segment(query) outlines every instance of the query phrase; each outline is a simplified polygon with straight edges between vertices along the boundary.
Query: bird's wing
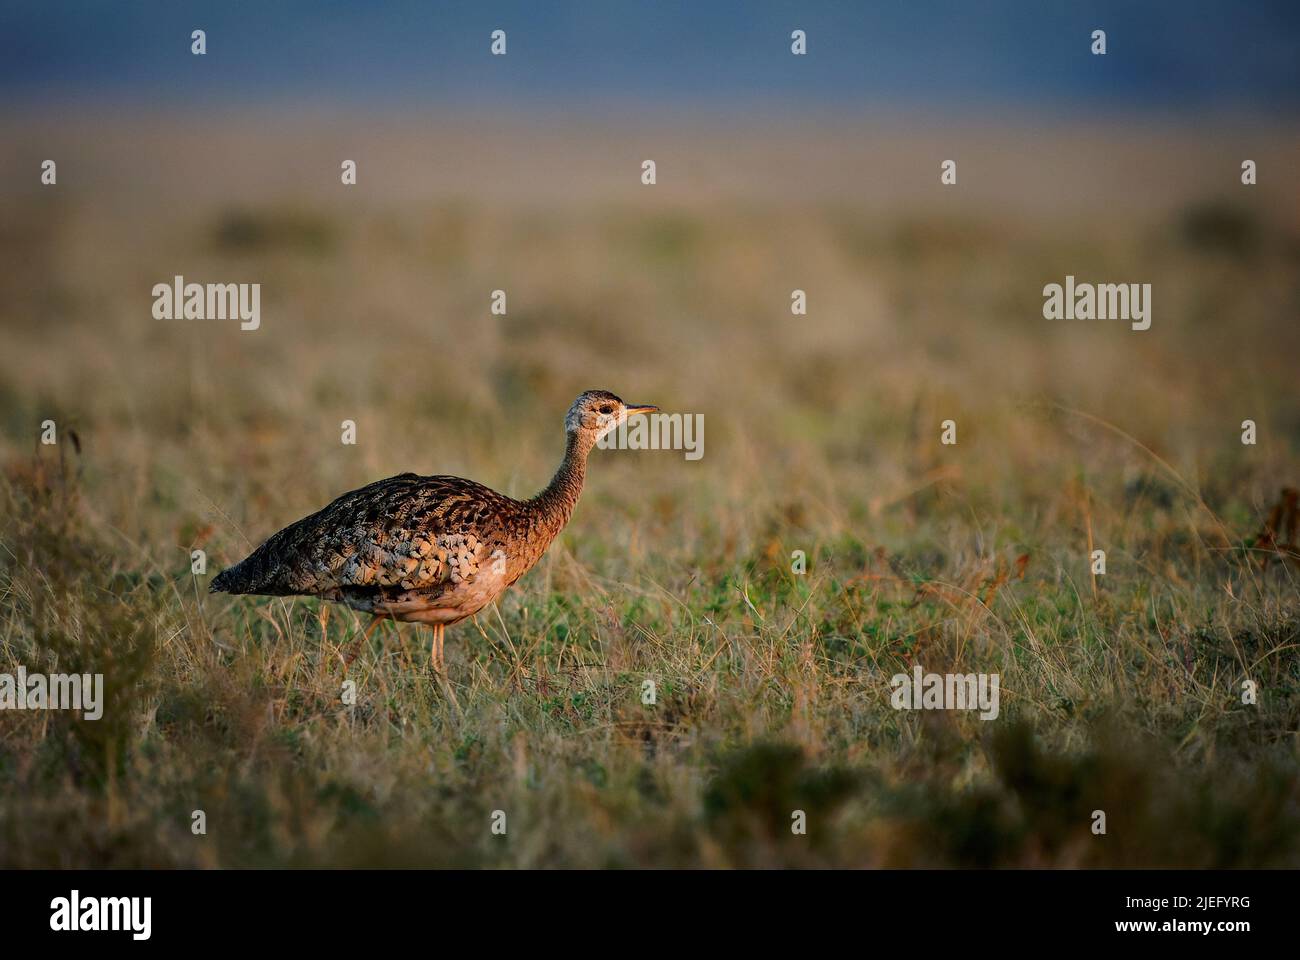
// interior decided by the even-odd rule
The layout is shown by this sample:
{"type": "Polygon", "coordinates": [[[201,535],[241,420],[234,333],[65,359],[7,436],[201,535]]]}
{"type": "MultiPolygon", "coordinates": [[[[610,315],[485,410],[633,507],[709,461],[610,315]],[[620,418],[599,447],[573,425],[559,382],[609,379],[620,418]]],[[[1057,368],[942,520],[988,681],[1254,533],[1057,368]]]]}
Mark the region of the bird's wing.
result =
{"type": "Polygon", "coordinates": [[[517,503],[477,483],[451,477],[423,477],[405,473],[344,494],[324,508],[278,532],[245,561],[264,587],[247,591],[325,595],[351,588],[367,587],[427,591],[471,580],[484,565],[504,559],[504,538],[498,534],[502,516],[517,508],[517,503]]]}

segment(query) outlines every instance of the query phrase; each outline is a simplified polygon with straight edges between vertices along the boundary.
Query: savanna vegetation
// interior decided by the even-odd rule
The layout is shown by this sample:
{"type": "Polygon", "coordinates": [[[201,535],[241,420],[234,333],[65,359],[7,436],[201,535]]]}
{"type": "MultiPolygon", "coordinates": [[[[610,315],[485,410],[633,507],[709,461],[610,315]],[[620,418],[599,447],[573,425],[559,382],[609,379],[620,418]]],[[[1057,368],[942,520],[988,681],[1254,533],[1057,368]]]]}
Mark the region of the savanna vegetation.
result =
{"type": "Polygon", "coordinates": [[[1196,181],[1157,207],[1062,217],[1049,195],[1033,210],[769,200],[765,191],[645,193],[632,173],[626,190],[548,202],[543,179],[531,204],[465,190],[404,202],[338,199],[337,170],[325,164],[321,187],[242,192],[213,172],[199,197],[159,180],[148,204],[119,201],[143,175],[129,165],[107,167],[90,187],[6,196],[0,218],[0,670],[103,672],[109,700],[98,722],[49,711],[0,712],[0,863],[6,866],[1294,866],[1300,863],[1300,595],[1286,509],[1268,521],[1284,487],[1300,483],[1300,236],[1289,205],[1196,181]],[[546,558],[496,606],[448,632],[449,690],[431,680],[425,630],[384,625],[345,673],[341,651],[366,623],[315,601],[208,596],[207,580],[275,530],[350,488],[405,470],[464,475],[519,496],[544,485],[563,451],[562,414],[576,393],[594,387],[705,418],[705,452],[596,450],[577,515],[546,558]],[[1135,333],[1123,322],[1043,320],[1041,288],[1066,277],[1154,284],[1153,328],[1135,333]],[[152,318],[149,289],[177,274],[199,281],[262,283],[262,327],[152,318]],[[1000,674],[1000,716],[892,709],[889,677],[919,664],[927,670],[1000,674]],[[506,316],[488,312],[491,290],[508,291],[506,316]],[[790,315],[794,288],[808,291],[808,315],[790,315]],[[43,420],[57,423],[58,444],[37,442],[43,420]],[[807,813],[807,835],[791,834],[791,811],[807,813]],[[957,444],[940,444],[942,421],[956,422],[957,444]],[[357,423],[357,445],[339,443],[346,419],[357,423]],[[1092,834],[1093,810],[1107,811],[1106,835],[1092,834]],[[191,551],[205,551],[207,572],[191,574],[191,551]],[[1257,423],[1258,443],[1240,442],[1245,419],[1257,423]],[[1106,551],[1106,573],[1091,573],[1092,550],[1106,551]],[[356,681],[356,705],[341,701],[344,678],[356,681]]]}

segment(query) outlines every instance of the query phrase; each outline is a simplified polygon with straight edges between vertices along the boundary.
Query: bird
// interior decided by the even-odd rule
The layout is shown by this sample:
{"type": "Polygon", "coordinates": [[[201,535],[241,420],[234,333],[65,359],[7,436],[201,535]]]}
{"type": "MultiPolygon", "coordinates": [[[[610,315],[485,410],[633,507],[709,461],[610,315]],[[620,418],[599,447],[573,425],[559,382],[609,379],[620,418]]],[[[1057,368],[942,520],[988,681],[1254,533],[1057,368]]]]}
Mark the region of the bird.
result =
{"type": "Polygon", "coordinates": [[[628,404],[607,390],[588,390],[579,395],[565,415],[566,448],[561,464],[546,487],[528,500],[513,499],[477,482],[453,476],[400,474],[345,493],[318,511],[273,534],[244,559],[216,575],[208,591],[238,595],[307,596],[345,605],[374,619],[354,645],[346,667],[374,628],[386,619],[432,626],[431,668],[445,680],[444,634],[446,627],[475,615],[528,572],[569,522],[584,485],[588,455],[599,440],[632,416],[653,413],[660,408],[649,404],[628,404]]]}

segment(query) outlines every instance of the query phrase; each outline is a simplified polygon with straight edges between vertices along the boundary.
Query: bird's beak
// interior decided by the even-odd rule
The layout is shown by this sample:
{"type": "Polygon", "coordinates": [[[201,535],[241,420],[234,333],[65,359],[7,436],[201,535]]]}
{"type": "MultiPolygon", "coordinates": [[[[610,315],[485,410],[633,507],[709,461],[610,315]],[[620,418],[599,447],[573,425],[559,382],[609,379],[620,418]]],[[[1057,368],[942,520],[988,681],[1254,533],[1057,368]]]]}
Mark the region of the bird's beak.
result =
{"type": "Polygon", "coordinates": [[[646,405],[626,404],[626,408],[628,416],[639,414],[646,414],[658,411],[658,407],[654,405],[646,405]]]}

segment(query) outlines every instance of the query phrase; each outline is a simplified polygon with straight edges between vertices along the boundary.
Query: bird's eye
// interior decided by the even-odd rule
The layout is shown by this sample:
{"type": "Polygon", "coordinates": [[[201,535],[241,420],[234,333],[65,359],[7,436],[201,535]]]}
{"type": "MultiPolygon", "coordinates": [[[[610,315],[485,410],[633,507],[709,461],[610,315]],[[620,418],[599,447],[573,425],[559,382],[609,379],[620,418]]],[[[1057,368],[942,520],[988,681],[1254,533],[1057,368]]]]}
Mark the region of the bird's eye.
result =
{"type": "Polygon", "coordinates": [[[607,404],[599,408],[599,413],[607,415],[613,413],[613,407],[607,404]]]}

